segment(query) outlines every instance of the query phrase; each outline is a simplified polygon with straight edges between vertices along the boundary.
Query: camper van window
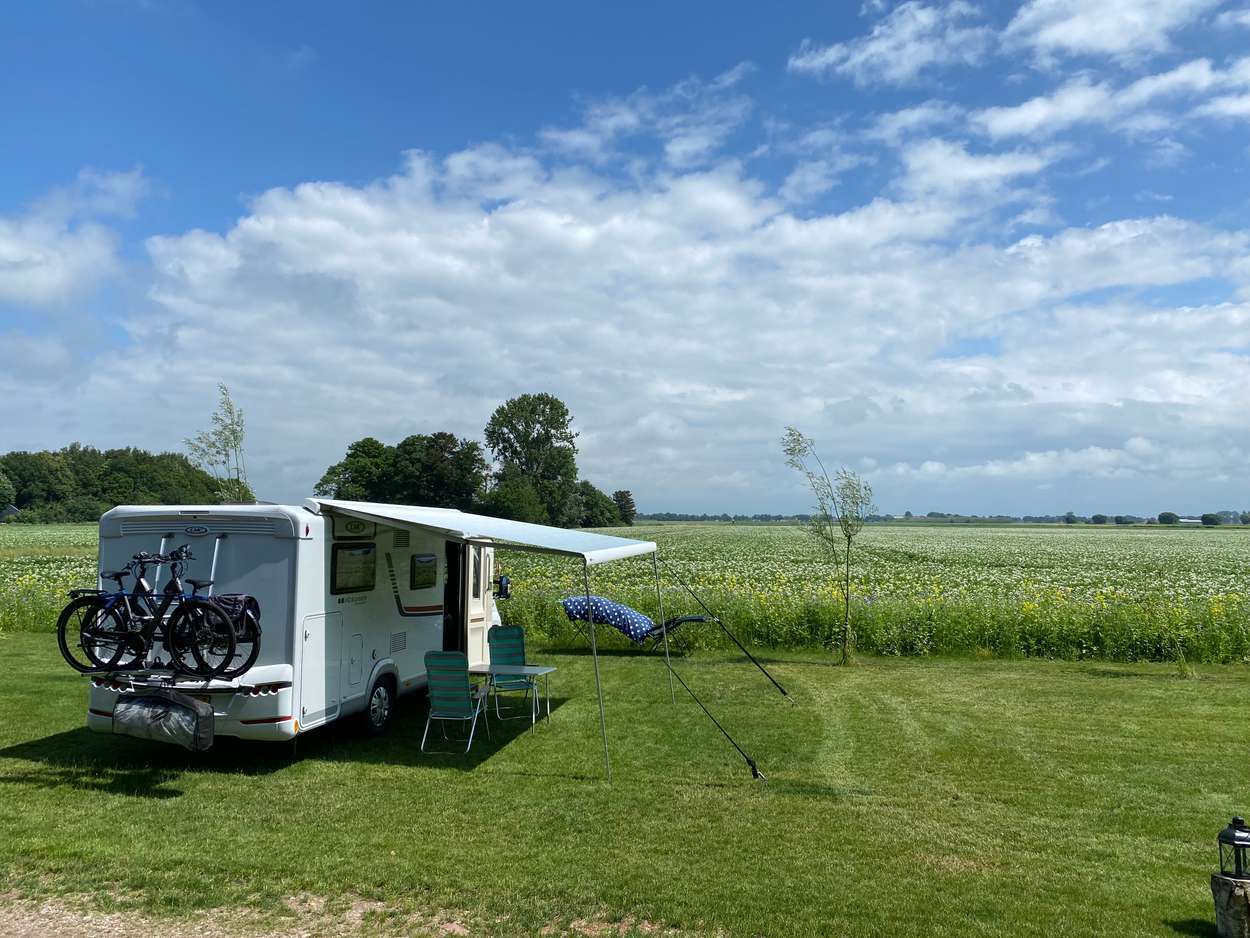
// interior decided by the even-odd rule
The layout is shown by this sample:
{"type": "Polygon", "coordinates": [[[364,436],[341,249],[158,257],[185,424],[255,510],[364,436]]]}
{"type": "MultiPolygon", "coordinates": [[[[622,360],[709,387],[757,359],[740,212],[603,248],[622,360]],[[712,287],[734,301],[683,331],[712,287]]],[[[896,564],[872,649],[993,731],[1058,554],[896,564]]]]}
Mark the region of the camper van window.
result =
{"type": "Polygon", "coordinates": [[[437,557],[432,554],[413,554],[410,560],[410,590],[421,590],[434,587],[437,583],[437,557]]]}
{"type": "Polygon", "coordinates": [[[472,597],[475,599],[481,599],[481,548],[474,548],[472,554],[472,597]]]}
{"type": "Polygon", "coordinates": [[[331,568],[331,593],[335,595],[373,590],[375,581],[376,557],[375,543],[337,543],[333,545],[331,568]]]}

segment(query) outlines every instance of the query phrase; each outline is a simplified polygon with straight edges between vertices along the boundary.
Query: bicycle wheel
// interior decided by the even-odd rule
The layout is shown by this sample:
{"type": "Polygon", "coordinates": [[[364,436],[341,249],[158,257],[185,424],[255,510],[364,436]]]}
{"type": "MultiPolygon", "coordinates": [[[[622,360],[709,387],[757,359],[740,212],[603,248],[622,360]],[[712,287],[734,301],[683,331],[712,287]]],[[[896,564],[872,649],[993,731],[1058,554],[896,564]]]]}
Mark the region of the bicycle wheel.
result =
{"type": "Polygon", "coordinates": [[[62,610],[57,623],[57,634],[60,651],[68,664],[79,672],[86,673],[117,668],[121,660],[125,657],[133,638],[122,617],[115,608],[109,607],[99,596],[84,596],[73,600],[62,610]]]}
{"type": "Polygon", "coordinates": [[[261,639],[260,626],[248,615],[244,625],[236,631],[236,646],[230,666],[221,672],[219,676],[223,679],[230,680],[240,676],[248,671],[255,663],[259,655],[261,639]]]}
{"type": "Polygon", "coordinates": [[[217,607],[206,602],[187,599],[180,603],[168,621],[165,644],[175,665],[180,669],[206,679],[214,678],[231,665],[235,654],[236,638],[233,626],[228,616],[217,607]]]}

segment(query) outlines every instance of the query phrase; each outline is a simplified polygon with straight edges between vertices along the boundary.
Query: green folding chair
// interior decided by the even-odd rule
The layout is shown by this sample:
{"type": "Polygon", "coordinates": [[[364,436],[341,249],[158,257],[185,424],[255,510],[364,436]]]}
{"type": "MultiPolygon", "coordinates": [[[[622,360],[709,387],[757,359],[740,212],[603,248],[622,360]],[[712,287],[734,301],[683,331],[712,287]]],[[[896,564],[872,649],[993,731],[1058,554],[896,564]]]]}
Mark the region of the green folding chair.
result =
{"type": "MultiPolygon", "coordinates": [[[[455,651],[427,651],[424,657],[428,683],[429,713],[420,748],[422,752],[426,752],[426,743],[433,720],[445,721],[470,722],[470,728],[465,753],[470,750],[478,716],[483,715],[488,736],[490,731],[486,708],[487,693],[473,686],[470,682],[467,657],[464,653],[455,651]]],[[[445,725],[439,727],[447,739],[445,725]]]]}
{"type": "MultiPolygon", "coordinates": [[[[520,626],[493,626],[488,632],[487,637],[491,663],[503,665],[525,665],[524,629],[520,626]]],[[[497,718],[501,720],[510,719],[523,719],[523,715],[506,717],[500,712],[499,691],[510,692],[524,691],[531,706],[531,724],[536,723],[538,694],[536,682],[532,678],[521,676],[492,675],[488,687],[488,693],[494,693],[497,718]]]]}

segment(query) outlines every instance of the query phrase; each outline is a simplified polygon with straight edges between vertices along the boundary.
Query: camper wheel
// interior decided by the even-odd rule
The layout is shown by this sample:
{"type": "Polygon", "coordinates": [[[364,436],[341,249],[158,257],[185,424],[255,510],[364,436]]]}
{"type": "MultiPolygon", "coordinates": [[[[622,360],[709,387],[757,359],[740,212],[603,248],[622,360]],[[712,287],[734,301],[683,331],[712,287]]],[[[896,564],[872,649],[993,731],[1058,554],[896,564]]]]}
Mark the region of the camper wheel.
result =
{"type": "Polygon", "coordinates": [[[397,697],[395,679],[390,675],[383,675],[378,678],[370,691],[363,716],[366,733],[371,736],[380,736],[386,733],[392,719],[397,697]]]}

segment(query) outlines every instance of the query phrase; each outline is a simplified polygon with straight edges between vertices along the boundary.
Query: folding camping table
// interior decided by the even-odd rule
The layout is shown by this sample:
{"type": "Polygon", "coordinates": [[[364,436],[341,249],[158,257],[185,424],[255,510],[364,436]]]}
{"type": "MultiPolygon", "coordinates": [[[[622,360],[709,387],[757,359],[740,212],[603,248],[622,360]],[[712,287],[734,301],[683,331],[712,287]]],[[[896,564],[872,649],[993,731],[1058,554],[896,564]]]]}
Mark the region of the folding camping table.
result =
{"type": "Polygon", "coordinates": [[[469,667],[469,674],[484,675],[492,677],[535,677],[542,676],[544,680],[544,693],[546,700],[546,719],[550,720],[550,708],[549,675],[557,669],[553,666],[533,665],[525,665],[482,664],[469,667]]]}

